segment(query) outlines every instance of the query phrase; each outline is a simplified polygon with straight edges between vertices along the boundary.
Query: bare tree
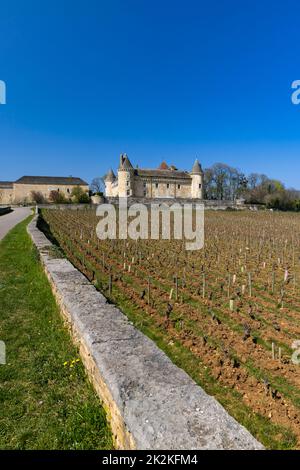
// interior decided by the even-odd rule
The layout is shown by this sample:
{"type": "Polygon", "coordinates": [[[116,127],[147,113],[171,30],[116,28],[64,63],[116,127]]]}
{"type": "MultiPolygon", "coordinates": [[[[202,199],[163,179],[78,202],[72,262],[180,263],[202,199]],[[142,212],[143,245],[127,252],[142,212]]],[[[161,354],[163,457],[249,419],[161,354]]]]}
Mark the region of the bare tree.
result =
{"type": "Polygon", "coordinates": [[[104,177],[95,177],[92,181],[90,187],[91,191],[94,193],[98,193],[103,194],[105,191],[105,186],[104,177]]]}
{"type": "Polygon", "coordinates": [[[205,170],[204,175],[205,199],[230,200],[234,200],[242,195],[247,188],[248,182],[247,178],[239,169],[231,167],[223,163],[217,163],[205,170]]]}

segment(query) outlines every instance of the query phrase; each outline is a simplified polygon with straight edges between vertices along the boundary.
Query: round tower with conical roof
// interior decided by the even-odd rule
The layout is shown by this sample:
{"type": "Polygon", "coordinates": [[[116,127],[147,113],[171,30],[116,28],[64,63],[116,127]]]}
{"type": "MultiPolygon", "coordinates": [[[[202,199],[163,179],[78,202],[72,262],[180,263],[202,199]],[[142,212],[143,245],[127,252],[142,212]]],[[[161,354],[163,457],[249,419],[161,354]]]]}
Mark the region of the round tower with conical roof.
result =
{"type": "Polygon", "coordinates": [[[105,193],[107,197],[111,197],[114,195],[113,192],[112,186],[116,179],[116,177],[112,169],[110,169],[104,179],[105,183],[105,193]]]}
{"type": "Polygon", "coordinates": [[[118,189],[119,197],[127,197],[134,196],[134,169],[127,155],[128,154],[120,154],[120,162],[118,172],[118,189]]]}
{"type": "Polygon", "coordinates": [[[192,179],[191,188],[191,198],[196,199],[203,199],[203,193],[204,195],[203,186],[204,174],[198,159],[196,159],[193,166],[192,170],[190,174],[192,179]]]}

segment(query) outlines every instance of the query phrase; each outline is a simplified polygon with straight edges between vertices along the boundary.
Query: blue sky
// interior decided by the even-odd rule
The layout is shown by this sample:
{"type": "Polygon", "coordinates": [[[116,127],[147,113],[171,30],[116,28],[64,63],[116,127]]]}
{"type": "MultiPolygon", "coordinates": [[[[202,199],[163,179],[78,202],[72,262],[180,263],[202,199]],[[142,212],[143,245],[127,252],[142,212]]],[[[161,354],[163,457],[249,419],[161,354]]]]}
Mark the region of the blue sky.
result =
{"type": "Polygon", "coordinates": [[[75,175],[90,181],[95,176],[103,175],[110,166],[116,169],[120,152],[126,152],[134,164],[145,167],[156,167],[162,159],[188,170],[197,156],[205,168],[220,160],[247,172],[261,172],[282,180],[289,186],[300,187],[300,106],[291,104],[291,82],[300,78],[299,31],[300,1],[235,0],[195,1],[159,0],[56,1],[11,0],[0,4],[0,78],[7,84],[7,105],[0,105],[0,180],[13,180],[25,174],[42,175],[75,175]]]}

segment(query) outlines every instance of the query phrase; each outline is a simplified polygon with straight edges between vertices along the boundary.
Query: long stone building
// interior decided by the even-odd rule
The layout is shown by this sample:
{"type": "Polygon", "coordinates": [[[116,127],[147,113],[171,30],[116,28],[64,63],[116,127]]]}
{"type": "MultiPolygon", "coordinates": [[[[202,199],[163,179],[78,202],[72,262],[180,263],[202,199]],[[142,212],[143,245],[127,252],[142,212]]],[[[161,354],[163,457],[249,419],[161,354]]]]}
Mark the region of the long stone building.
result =
{"type": "Polygon", "coordinates": [[[46,202],[51,202],[51,192],[56,191],[65,196],[65,198],[70,199],[72,195],[72,191],[74,187],[79,187],[86,193],[88,193],[89,187],[87,183],[80,178],[76,177],[59,177],[37,176],[24,176],[14,182],[0,181],[0,204],[15,204],[30,203],[34,201],[37,194],[41,196],[46,202]]]}
{"type": "Polygon", "coordinates": [[[117,177],[111,168],[105,178],[106,197],[115,197],[154,198],[189,199],[203,199],[203,171],[197,158],[190,172],[178,170],[174,165],[169,166],[164,162],[156,169],[146,169],[134,168],[126,154],[121,154],[117,177]]]}

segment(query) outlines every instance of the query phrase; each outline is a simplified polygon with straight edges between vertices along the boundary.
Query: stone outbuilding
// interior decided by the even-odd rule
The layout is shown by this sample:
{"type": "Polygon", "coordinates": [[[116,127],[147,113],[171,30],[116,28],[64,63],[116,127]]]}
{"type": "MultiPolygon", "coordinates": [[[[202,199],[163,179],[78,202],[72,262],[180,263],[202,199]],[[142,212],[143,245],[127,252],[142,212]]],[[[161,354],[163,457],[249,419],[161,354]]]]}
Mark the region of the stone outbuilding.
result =
{"type": "Polygon", "coordinates": [[[77,177],[60,177],[38,176],[23,176],[14,182],[0,181],[0,204],[15,204],[30,203],[35,201],[35,197],[38,195],[46,202],[51,202],[51,192],[54,191],[64,195],[67,199],[71,198],[73,188],[77,187],[81,188],[83,192],[88,193],[89,189],[88,183],[77,177]]]}

